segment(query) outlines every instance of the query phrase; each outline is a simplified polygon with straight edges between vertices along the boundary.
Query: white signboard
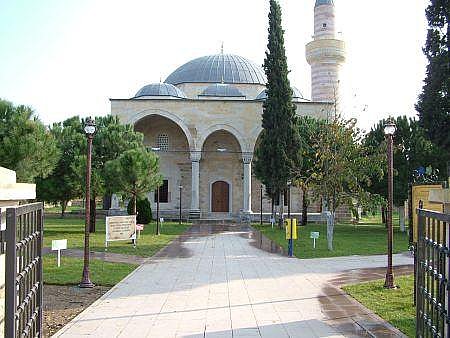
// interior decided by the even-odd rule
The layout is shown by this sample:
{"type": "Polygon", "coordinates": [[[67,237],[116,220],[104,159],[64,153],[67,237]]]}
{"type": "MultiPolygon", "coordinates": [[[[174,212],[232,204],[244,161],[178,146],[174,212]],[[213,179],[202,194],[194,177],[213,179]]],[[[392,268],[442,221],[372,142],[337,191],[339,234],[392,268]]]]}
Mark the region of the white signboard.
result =
{"type": "Polygon", "coordinates": [[[54,251],[58,250],[62,250],[67,249],[67,239],[64,239],[60,240],[52,240],[52,250],[54,251]]]}
{"type": "Polygon", "coordinates": [[[319,232],[311,232],[310,234],[310,238],[313,239],[318,239],[319,237],[319,232]]]}
{"type": "Polygon", "coordinates": [[[136,240],[136,215],[131,215],[129,216],[118,216],[106,217],[106,233],[105,246],[107,246],[107,243],[111,241],[130,240],[136,240]]]}
{"type": "Polygon", "coordinates": [[[61,250],[67,249],[67,239],[64,239],[60,240],[52,240],[52,251],[57,251],[57,266],[60,267],[61,263],[61,250]]]}
{"type": "Polygon", "coordinates": [[[316,246],[316,239],[320,238],[319,237],[319,232],[311,232],[310,234],[310,238],[313,239],[313,247],[315,250],[316,246]]]}

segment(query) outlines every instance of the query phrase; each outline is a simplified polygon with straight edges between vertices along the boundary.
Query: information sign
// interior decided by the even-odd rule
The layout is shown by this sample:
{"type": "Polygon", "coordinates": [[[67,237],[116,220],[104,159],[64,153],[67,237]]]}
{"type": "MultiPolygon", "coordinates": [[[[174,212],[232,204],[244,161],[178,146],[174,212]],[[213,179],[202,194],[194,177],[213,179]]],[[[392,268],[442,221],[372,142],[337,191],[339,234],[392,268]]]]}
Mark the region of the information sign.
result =
{"type": "Polygon", "coordinates": [[[60,240],[52,240],[52,251],[57,251],[57,266],[60,267],[61,261],[61,250],[67,249],[67,239],[64,239],[60,240]]]}
{"type": "Polygon", "coordinates": [[[107,247],[108,242],[112,241],[129,240],[133,240],[133,243],[136,238],[136,217],[134,214],[129,216],[116,216],[106,217],[106,233],[105,246],[107,247]]]}
{"type": "Polygon", "coordinates": [[[319,232],[311,232],[310,234],[310,238],[313,239],[313,247],[315,250],[316,246],[316,239],[318,239],[320,234],[319,232]]]}

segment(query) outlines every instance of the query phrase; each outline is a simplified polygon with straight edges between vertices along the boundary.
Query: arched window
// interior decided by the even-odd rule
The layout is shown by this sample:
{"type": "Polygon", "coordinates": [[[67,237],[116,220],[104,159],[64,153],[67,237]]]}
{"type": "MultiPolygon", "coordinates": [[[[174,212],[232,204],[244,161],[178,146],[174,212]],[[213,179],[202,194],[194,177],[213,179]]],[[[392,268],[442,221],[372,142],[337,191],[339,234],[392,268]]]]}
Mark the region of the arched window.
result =
{"type": "Polygon", "coordinates": [[[157,146],[160,150],[161,151],[168,151],[169,149],[169,136],[166,134],[159,134],[157,137],[157,143],[156,141],[157,146]]]}

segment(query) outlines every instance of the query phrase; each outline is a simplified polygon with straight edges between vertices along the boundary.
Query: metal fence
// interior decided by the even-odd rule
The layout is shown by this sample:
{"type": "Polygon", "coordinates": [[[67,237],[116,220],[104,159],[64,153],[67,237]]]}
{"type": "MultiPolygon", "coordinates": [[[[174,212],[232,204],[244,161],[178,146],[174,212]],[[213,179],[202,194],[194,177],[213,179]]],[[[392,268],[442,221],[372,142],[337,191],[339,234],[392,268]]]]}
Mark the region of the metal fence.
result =
{"type": "Polygon", "coordinates": [[[42,299],[43,295],[42,256],[43,224],[43,203],[36,203],[6,209],[6,267],[5,288],[6,292],[5,307],[5,337],[11,338],[20,337],[42,337],[42,299]]]}
{"type": "Polygon", "coordinates": [[[416,284],[416,337],[450,337],[450,329],[449,331],[450,318],[448,311],[450,308],[450,287],[449,280],[450,258],[450,231],[449,227],[450,223],[450,215],[445,214],[422,209],[418,209],[418,234],[417,253],[416,276],[417,280],[416,284]]]}

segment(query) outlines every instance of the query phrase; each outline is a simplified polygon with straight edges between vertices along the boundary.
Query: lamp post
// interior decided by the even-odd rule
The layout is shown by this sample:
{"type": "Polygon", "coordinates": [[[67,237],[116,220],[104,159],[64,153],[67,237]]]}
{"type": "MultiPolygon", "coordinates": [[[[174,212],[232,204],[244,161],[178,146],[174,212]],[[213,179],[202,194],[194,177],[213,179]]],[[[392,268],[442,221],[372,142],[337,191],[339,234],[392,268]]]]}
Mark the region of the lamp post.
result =
{"type": "Polygon", "coordinates": [[[158,187],[157,190],[157,217],[156,231],[156,235],[160,235],[160,219],[159,215],[160,199],[160,187],[158,187]]]}
{"type": "Polygon", "coordinates": [[[83,268],[82,279],[79,285],[80,288],[91,288],[95,286],[90,279],[89,263],[90,259],[89,244],[89,235],[90,213],[90,195],[91,167],[92,145],[93,137],[96,130],[96,126],[94,121],[90,117],[86,119],[85,124],[84,130],[86,135],[87,141],[87,150],[86,173],[86,185],[85,208],[85,227],[84,250],[84,263],[83,268]]]}
{"type": "Polygon", "coordinates": [[[386,137],[387,143],[387,152],[388,174],[388,206],[387,215],[388,237],[388,264],[386,274],[384,287],[390,289],[395,288],[392,264],[393,238],[392,216],[393,204],[393,137],[396,130],[395,124],[392,118],[389,118],[385,125],[384,132],[386,137]]]}
{"type": "Polygon", "coordinates": [[[263,186],[261,183],[260,188],[260,225],[264,224],[263,223],[263,186]]]}
{"type": "Polygon", "coordinates": [[[183,189],[182,185],[179,185],[179,225],[181,225],[182,221],[182,187],[183,189]]]}
{"type": "Polygon", "coordinates": [[[287,196],[288,216],[288,220],[290,227],[290,236],[288,244],[288,255],[289,257],[293,257],[293,222],[290,216],[290,190],[292,182],[288,180],[287,185],[288,185],[287,190],[287,196]]]}

